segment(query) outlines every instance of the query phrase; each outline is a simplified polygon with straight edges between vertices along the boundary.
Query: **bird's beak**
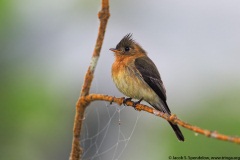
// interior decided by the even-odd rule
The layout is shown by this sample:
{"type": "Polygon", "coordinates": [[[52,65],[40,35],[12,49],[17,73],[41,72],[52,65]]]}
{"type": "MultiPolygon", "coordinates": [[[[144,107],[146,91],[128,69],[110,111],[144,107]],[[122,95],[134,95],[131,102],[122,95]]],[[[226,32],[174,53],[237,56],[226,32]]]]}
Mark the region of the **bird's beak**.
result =
{"type": "Polygon", "coordinates": [[[115,48],[111,48],[108,50],[110,50],[116,53],[117,52],[119,51],[115,48]]]}

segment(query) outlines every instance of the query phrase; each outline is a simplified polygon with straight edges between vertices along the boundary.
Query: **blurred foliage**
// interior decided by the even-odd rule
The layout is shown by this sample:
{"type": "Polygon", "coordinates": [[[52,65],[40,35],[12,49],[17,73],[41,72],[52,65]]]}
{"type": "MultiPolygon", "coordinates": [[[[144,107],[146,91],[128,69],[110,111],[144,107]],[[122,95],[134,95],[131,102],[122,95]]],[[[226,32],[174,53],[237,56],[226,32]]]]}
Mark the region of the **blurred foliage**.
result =
{"type": "Polygon", "coordinates": [[[68,95],[52,90],[48,83],[43,78],[47,75],[37,73],[35,69],[27,67],[20,63],[16,60],[11,63],[12,69],[8,66],[6,71],[1,73],[1,91],[0,102],[1,106],[0,110],[1,116],[0,131],[1,129],[0,138],[1,143],[0,148],[0,159],[59,159],[63,157],[67,159],[70,149],[71,135],[73,110],[67,108],[74,106],[74,101],[70,102],[66,101],[68,95]],[[65,149],[64,144],[69,144],[65,149]]]}
{"type": "Polygon", "coordinates": [[[1,22],[0,25],[2,29],[4,25],[6,25],[7,22],[11,20],[11,16],[12,10],[13,9],[11,3],[12,5],[12,1],[11,0],[7,1],[9,0],[1,0],[0,3],[0,18],[1,22]]]}
{"type": "MultiPolygon", "coordinates": [[[[10,160],[17,159],[35,160],[50,159],[67,159],[70,151],[71,141],[72,121],[74,101],[66,101],[67,97],[71,99],[69,94],[64,94],[55,90],[53,90],[46,78],[47,75],[42,72],[43,71],[33,64],[37,59],[27,56],[31,53],[21,55],[20,51],[18,52],[18,45],[15,39],[18,34],[15,29],[19,28],[14,10],[14,6],[12,1],[2,0],[4,1],[0,1],[0,61],[0,83],[1,87],[0,98],[0,114],[1,119],[0,126],[0,159],[6,159],[10,160]],[[67,108],[72,106],[72,109],[67,108]]],[[[44,66],[41,67],[45,69],[44,66]]]]}

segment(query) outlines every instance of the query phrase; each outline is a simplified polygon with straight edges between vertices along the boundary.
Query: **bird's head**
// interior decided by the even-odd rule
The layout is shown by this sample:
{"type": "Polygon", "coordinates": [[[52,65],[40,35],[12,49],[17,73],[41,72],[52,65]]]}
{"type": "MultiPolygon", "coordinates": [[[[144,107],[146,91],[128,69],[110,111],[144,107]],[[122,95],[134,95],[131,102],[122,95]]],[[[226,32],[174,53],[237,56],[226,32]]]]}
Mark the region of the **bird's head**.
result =
{"type": "Polygon", "coordinates": [[[132,34],[128,33],[130,34],[128,34],[122,38],[122,40],[117,44],[116,48],[111,48],[109,49],[115,53],[115,56],[132,56],[138,54],[146,54],[146,53],[142,47],[132,39],[132,34]]]}

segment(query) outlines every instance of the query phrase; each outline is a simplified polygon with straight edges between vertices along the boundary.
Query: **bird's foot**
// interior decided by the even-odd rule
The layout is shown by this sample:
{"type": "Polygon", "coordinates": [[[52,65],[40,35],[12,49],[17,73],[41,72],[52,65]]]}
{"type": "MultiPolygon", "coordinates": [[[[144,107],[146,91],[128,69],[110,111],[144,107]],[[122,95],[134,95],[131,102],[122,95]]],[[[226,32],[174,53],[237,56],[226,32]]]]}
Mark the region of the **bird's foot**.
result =
{"type": "Polygon", "coordinates": [[[110,104],[111,106],[114,101],[115,95],[110,102],[110,104]]]}
{"type": "Polygon", "coordinates": [[[142,97],[139,101],[133,102],[133,106],[135,110],[137,110],[136,107],[137,104],[140,104],[143,99],[142,97]]]}
{"type": "Polygon", "coordinates": [[[123,105],[126,105],[127,101],[131,101],[133,99],[129,97],[129,98],[122,97],[124,98],[123,103],[123,105]]]}

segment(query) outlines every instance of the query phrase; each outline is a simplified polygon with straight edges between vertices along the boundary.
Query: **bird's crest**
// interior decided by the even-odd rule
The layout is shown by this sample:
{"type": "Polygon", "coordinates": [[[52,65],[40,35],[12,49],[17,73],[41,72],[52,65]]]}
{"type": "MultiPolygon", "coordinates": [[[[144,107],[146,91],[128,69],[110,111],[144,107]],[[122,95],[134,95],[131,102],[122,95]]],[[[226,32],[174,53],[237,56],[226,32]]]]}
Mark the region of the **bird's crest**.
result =
{"type": "Polygon", "coordinates": [[[133,44],[137,44],[136,43],[132,38],[132,34],[130,33],[128,34],[122,38],[122,40],[117,44],[116,49],[120,49],[121,47],[132,46],[133,44]]]}

